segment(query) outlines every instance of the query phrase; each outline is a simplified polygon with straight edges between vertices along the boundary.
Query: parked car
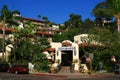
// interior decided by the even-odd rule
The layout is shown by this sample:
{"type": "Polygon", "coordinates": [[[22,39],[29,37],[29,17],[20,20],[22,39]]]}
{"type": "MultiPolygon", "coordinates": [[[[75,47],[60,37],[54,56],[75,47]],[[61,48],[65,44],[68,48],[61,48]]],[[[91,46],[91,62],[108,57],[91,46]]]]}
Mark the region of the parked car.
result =
{"type": "Polygon", "coordinates": [[[5,63],[0,63],[0,72],[7,72],[7,71],[9,67],[9,65],[5,63]]]}
{"type": "Polygon", "coordinates": [[[24,73],[28,74],[29,72],[28,66],[27,68],[25,65],[15,65],[13,66],[8,69],[8,73],[16,73],[14,74],[24,73]]]}
{"type": "Polygon", "coordinates": [[[115,74],[120,74],[120,64],[116,63],[114,71],[115,74]]]}

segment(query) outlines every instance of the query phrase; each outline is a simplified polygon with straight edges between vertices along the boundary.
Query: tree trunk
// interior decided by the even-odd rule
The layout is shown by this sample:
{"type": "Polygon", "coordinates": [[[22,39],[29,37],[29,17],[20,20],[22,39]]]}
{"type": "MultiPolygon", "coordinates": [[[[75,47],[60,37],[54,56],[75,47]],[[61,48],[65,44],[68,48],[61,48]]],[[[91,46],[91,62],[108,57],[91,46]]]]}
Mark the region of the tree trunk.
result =
{"type": "Polygon", "coordinates": [[[120,18],[118,16],[117,21],[117,27],[119,33],[120,31],[120,18]]]}
{"type": "Polygon", "coordinates": [[[2,26],[3,33],[2,42],[3,40],[2,45],[2,63],[4,61],[5,55],[5,25],[6,19],[4,17],[3,24],[3,28],[2,26]]]}

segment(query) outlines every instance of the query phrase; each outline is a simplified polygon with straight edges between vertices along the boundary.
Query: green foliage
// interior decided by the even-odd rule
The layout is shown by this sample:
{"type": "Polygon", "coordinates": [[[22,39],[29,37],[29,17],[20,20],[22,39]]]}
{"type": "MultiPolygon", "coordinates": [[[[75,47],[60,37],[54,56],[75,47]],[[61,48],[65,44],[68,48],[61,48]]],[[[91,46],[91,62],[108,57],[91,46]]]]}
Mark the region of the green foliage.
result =
{"type": "Polygon", "coordinates": [[[113,15],[114,17],[113,13],[113,9],[112,11],[110,4],[106,1],[104,2],[98,3],[94,8],[92,11],[93,15],[96,17],[95,22],[95,26],[100,27],[104,26],[105,27],[111,29],[111,31],[115,31],[116,27],[116,24],[115,26],[113,15]],[[113,27],[114,27],[114,28],[113,29],[113,27]]]}
{"type": "Polygon", "coordinates": [[[87,19],[83,22],[82,23],[80,28],[80,32],[82,33],[86,33],[84,34],[88,33],[89,30],[94,27],[94,22],[88,18],[89,19],[87,19]]]}
{"type": "Polygon", "coordinates": [[[112,14],[114,17],[115,19],[116,17],[117,23],[117,29],[119,33],[120,31],[120,0],[106,0],[110,6],[111,11],[112,9],[112,14]]]}
{"type": "Polygon", "coordinates": [[[107,0],[105,1],[109,4],[110,8],[111,9],[113,14],[111,15],[116,15],[114,14],[119,15],[120,13],[120,0],[107,0]]]}
{"type": "Polygon", "coordinates": [[[66,26],[64,25],[59,25],[59,29],[62,30],[66,30],[66,26]]]}
{"type": "Polygon", "coordinates": [[[50,44],[47,38],[45,37],[40,37],[42,38],[38,38],[38,42],[41,46],[42,48],[43,46],[43,49],[51,47],[50,46],[50,44]]]}
{"type": "Polygon", "coordinates": [[[7,23],[7,27],[12,27],[12,25],[18,25],[18,24],[15,20],[19,18],[17,16],[13,16],[14,13],[19,13],[19,14],[21,13],[17,10],[12,11],[8,9],[7,5],[4,5],[2,8],[0,18],[1,21],[4,21],[4,23],[7,23]]]}
{"type": "Polygon", "coordinates": [[[50,68],[48,64],[48,61],[45,54],[41,53],[37,54],[36,54],[33,59],[33,63],[35,64],[35,69],[40,72],[48,72],[49,68],[50,68]]]}
{"type": "Polygon", "coordinates": [[[31,47],[32,49],[31,45],[32,46],[29,40],[22,40],[20,43],[19,47],[15,50],[17,50],[16,53],[18,53],[17,56],[17,60],[20,59],[23,64],[24,60],[28,60],[29,58],[30,52],[31,54],[31,47]],[[18,54],[19,54],[19,55],[18,56],[18,54]]]}
{"type": "Polygon", "coordinates": [[[105,45],[109,46],[110,42],[111,44],[111,40],[113,37],[111,32],[109,32],[111,31],[105,28],[101,28],[103,29],[97,27],[92,29],[89,31],[90,36],[89,34],[89,36],[97,42],[102,44],[105,45]],[[94,36],[93,37],[93,35],[94,35],[94,36]]]}
{"type": "Polygon", "coordinates": [[[70,16],[70,19],[64,23],[67,29],[68,28],[77,28],[81,26],[82,20],[80,15],[74,14],[70,14],[69,18],[70,16]]]}
{"type": "Polygon", "coordinates": [[[0,39],[0,51],[2,51],[2,39],[0,39]]]}
{"type": "Polygon", "coordinates": [[[50,45],[47,41],[47,39],[45,38],[41,38],[39,39],[34,40],[36,41],[31,42],[31,39],[24,39],[18,42],[17,40],[17,44],[16,42],[13,53],[10,55],[10,59],[13,59],[11,58],[15,59],[16,62],[20,63],[24,63],[25,61],[29,62],[27,61],[32,61],[33,57],[38,54],[42,52],[43,52],[44,49],[51,46],[48,45],[50,45]]]}
{"type": "Polygon", "coordinates": [[[112,10],[111,12],[110,7],[108,3],[106,2],[100,2],[102,3],[98,3],[95,7],[92,12],[94,15],[95,16],[101,18],[107,18],[112,17],[112,10]]]}
{"type": "Polygon", "coordinates": [[[48,23],[49,21],[47,17],[45,16],[43,16],[42,19],[46,22],[48,23]]]}
{"type": "Polygon", "coordinates": [[[14,37],[15,35],[14,47],[13,51],[11,55],[9,57],[11,63],[20,63],[25,64],[29,62],[33,61],[34,56],[38,54],[43,52],[43,50],[51,46],[50,45],[50,44],[46,37],[37,37],[35,34],[37,26],[36,26],[30,22],[26,22],[26,26],[25,24],[24,28],[21,29],[17,26],[13,28],[17,31],[13,32],[14,37]]]}
{"type": "Polygon", "coordinates": [[[6,5],[5,4],[2,8],[1,12],[1,16],[0,19],[2,20],[7,19],[5,20],[10,19],[11,19],[12,15],[11,11],[10,11],[6,5]]]}
{"type": "Polygon", "coordinates": [[[64,32],[60,34],[55,34],[53,37],[53,41],[56,42],[63,42],[61,41],[66,40],[75,41],[73,40],[75,35],[79,34],[79,29],[77,28],[71,28],[66,32],[64,32]]]}
{"type": "MultiPolygon", "coordinates": [[[[102,2],[96,5],[92,12],[93,12],[93,13],[97,20],[97,26],[100,26],[98,27],[103,26],[105,25],[103,24],[108,24],[110,25],[105,27],[107,27],[111,26],[111,23],[114,24],[111,22],[115,20],[112,19],[116,18],[117,22],[117,28],[119,32],[120,30],[119,31],[120,24],[119,26],[120,20],[119,22],[120,14],[120,0],[107,0],[104,2],[102,2]]],[[[116,27],[116,25],[114,25],[115,29],[116,27]]],[[[113,24],[112,26],[113,28],[113,24]]]]}
{"type": "MultiPolygon", "coordinates": [[[[91,40],[98,42],[102,45],[104,45],[100,47],[99,45],[98,47],[96,46],[95,50],[93,47],[92,51],[93,55],[94,53],[93,64],[94,69],[97,65],[99,68],[99,64],[98,64],[101,60],[103,63],[103,69],[105,69],[111,72],[112,70],[113,72],[114,67],[113,62],[111,60],[111,56],[113,55],[117,58],[115,59],[119,58],[119,52],[120,42],[119,42],[120,40],[119,33],[114,33],[110,32],[110,30],[103,28],[102,29],[98,28],[95,28],[91,29],[89,34],[92,34],[88,36],[90,36],[89,39],[89,40],[93,41],[91,40]]],[[[118,60],[117,61],[118,63],[118,60]]]]}
{"type": "Polygon", "coordinates": [[[57,32],[55,35],[54,33],[53,39],[52,37],[53,42],[61,42],[66,39],[67,39],[66,33],[58,34],[57,32]]]}

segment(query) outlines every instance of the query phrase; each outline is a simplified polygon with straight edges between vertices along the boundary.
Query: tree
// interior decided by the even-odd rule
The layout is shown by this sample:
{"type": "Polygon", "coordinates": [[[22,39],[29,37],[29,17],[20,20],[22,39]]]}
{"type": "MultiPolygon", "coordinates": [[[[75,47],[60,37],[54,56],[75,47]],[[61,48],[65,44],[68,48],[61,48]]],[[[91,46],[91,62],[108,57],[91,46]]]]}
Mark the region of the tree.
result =
{"type": "Polygon", "coordinates": [[[102,2],[98,4],[97,4],[93,10],[92,11],[93,15],[96,17],[95,22],[96,22],[96,26],[97,26],[101,27],[105,25],[106,22],[108,25],[109,21],[111,21],[113,16],[112,16],[109,4],[106,2],[102,2]]]}
{"type": "Polygon", "coordinates": [[[1,20],[7,23],[7,22],[11,20],[12,14],[12,13],[9,9],[8,11],[8,7],[5,5],[2,7],[0,19],[1,20]]]}
{"type": "MultiPolygon", "coordinates": [[[[102,29],[98,27],[96,27],[92,29],[89,31],[89,37],[88,37],[90,41],[93,41],[99,43],[98,47],[96,43],[96,45],[95,49],[93,49],[95,48],[91,49],[92,53],[94,53],[95,56],[93,60],[94,67],[98,62],[103,61],[104,63],[104,69],[107,69],[109,71],[113,71],[114,68],[112,67],[114,67],[111,61],[111,56],[113,55],[117,57],[115,58],[120,58],[119,54],[120,55],[119,51],[120,51],[119,49],[120,45],[119,39],[120,41],[119,33],[114,32],[114,33],[109,30],[110,29],[102,28],[102,29]]],[[[118,63],[118,60],[117,61],[118,63]]]]}
{"type": "Polygon", "coordinates": [[[3,44],[2,51],[3,51],[2,56],[2,61],[4,61],[4,57],[5,47],[5,25],[7,18],[8,20],[10,16],[11,18],[11,14],[8,9],[6,5],[4,6],[3,7],[1,11],[0,21],[1,20],[2,20],[3,30],[3,42],[2,46],[3,44]]]}
{"type": "Polygon", "coordinates": [[[68,28],[79,28],[81,26],[82,20],[80,15],[75,14],[71,14],[69,15],[70,19],[64,23],[67,29],[68,28]]]}
{"type": "Polygon", "coordinates": [[[62,42],[62,41],[67,39],[67,37],[66,33],[58,34],[60,33],[55,33],[52,39],[54,43],[55,42],[62,42]],[[61,39],[61,37],[62,37],[62,38],[61,39]]]}
{"type": "Polygon", "coordinates": [[[3,55],[2,59],[3,58],[4,61],[4,56],[5,48],[5,30],[6,26],[11,25],[11,22],[13,26],[13,21],[15,23],[13,19],[14,16],[13,15],[12,10],[11,12],[5,4],[2,8],[1,12],[0,19],[2,23],[3,29],[3,43],[2,41],[3,45],[3,49],[2,47],[3,51],[2,49],[3,53],[2,57],[3,55]]]}
{"type": "Polygon", "coordinates": [[[41,16],[42,15],[39,15],[37,16],[40,21],[41,16]]]}
{"type": "Polygon", "coordinates": [[[14,59],[14,63],[19,63],[24,64],[28,62],[29,61],[32,48],[32,45],[30,39],[26,39],[25,41],[25,39],[18,42],[20,43],[15,45],[17,45],[15,50],[15,48],[14,47],[15,51],[13,54],[15,58],[16,59],[12,58],[14,59]]]}
{"type": "Polygon", "coordinates": [[[33,63],[35,63],[35,69],[40,72],[48,72],[48,71],[50,68],[48,64],[49,64],[49,61],[47,59],[45,54],[36,54],[33,59],[33,63]]]}
{"type": "Polygon", "coordinates": [[[48,18],[45,16],[42,17],[42,18],[44,21],[49,22],[48,18]]]}
{"type": "Polygon", "coordinates": [[[117,29],[119,33],[120,31],[120,0],[106,0],[108,3],[110,7],[111,12],[112,10],[112,15],[116,18],[117,22],[117,29]]]}
{"type": "Polygon", "coordinates": [[[88,18],[89,19],[86,19],[83,23],[82,21],[81,28],[80,29],[81,33],[88,33],[89,30],[94,27],[94,22],[88,18]]]}
{"type": "Polygon", "coordinates": [[[21,29],[20,30],[18,26],[14,27],[14,31],[15,30],[13,33],[14,37],[14,46],[13,51],[11,55],[9,57],[10,62],[15,63],[19,63],[26,64],[28,62],[32,62],[33,59],[35,55],[39,54],[43,54],[42,53],[46,48],[50,47],[50,43],[48,41],[46,37],[40,37],[36,36],[36,32],[37,26],[36,26],[30,22],[26,22],[26,25],[23,26],[25,27],[21,29]],[[12,62],[13,61],[15,62],[12,62]]]}
{"type": "Polygon", "coordinates": [[[50,23],[50,22],[46,16],[43,16],[42,18],[45,22],[45,26],[44,24],[45,27],[49,27],[50,23]]]}
{"type": "MultiPolygon", "coordinates": [[[[14,21],[19,18],[19,16],[15,16],[15,14],[21,15],[19,14],[21,13],[17,10],[12,10],[14,11],[9,10],[7,6],[5,5],[2,7],[0,19],[2,22],[6,22],[4,23],[7,24],[7,28],[9,26],[13,27],[11,26],[15,25],[19,25],[18,22],[14,21]]],[[[5,25],[5,26],[6,26],[6,25],[5,25]]]]}
{"type": "Polygon", "coordinates": [[[113,15],[117,22],[117,29],[119,33],[120,29],[120,0],[105,0],[107,1],[97,4],[96,6],[93,10],[93,14],[98,18],[99,18],[100,21],[100,17],[102,21],[105,20],[103,21],[107,20],[107,22],[111,20],[112,20],[113,15]]]}
{"type": "Polygon", "coordinates": [[[74,40],[74,36],[79,34],[79,29],[77,28],[68,28],[70,29],[66,32],[62,32],[64,33],[58,34],[58,33],[53,36],[53,41],[56,42],[62,42],[63,40],[67,40],[74,41],[73,38],[74,40]],[[61,37],[62,37],[62,38],[61,39],[61,37]]]}
{"type": "Polygon", "coordinates": [[[0,51],[2,51],[2,39],[0,39],[0,51]]]}

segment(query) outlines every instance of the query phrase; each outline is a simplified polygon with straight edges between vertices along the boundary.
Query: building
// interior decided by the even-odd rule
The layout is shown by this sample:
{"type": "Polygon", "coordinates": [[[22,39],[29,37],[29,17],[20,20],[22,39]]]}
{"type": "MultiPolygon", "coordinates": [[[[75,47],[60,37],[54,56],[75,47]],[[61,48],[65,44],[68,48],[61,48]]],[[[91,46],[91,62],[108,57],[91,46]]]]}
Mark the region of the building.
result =
{"type": "Polygon", "coordinates": [[[56,43],[52,42],[51,45],[52,48],[55,48],[55,61],[58,61],[59,59],[59,64],[61,64],[61,66],[67,66],[71,67],[73,62],[76,61],[75,64],[74,70],[78,71],[79,69],[78,64],[79,66],[79,47],[77,43],[72,42],[68,40],[65,40],[61,43],[56,43]]]}
{"type": "Polygon", "coordinates": [[[80,50],[81,47],[88,47],[93,48],[97,46],[95,45],[102,45],[94,41],[91,41],[90,43],[88,36],[90,35],[86,34],[82,34],[74,36],[74,42],[72,42],[68,40],[64,40],[64,41],[60,43],[61,42],[51,42],[51,48],[47,51],[51,51],[49,52],[50,56],[52,52],[52,55],[55,57],[53,58],[55,63],[53,65],[55,64],[56,65],[52,67],[59,67],[59,64],[62,68],[61,69],[65,67],[68,67],[66,71],[67,73],[68,69],[71,73],[72,70],[76,72],[79,72],[80,71],[80,67],[81,65],[84,66],[85,71],[87,72],[89,71],[85,63],[81,61],[84,60],[81,58],[84,58],[85,61],[88,62],[93,58],[93,54],[91,52],[89,56],[90,57],[85,56],[86,53],[84,53],[81,51],[80,50]],[[73,67],[74,68],[71,68],[69,67],[73,67]],[[74,67],[73,66],[74,64],[74,67]]]}
{"type": "MultiPolygon", "coordinates": [[[[47,37],[50,42],[52,42],[52,38],[55,33],[61,33],[66,31],[64,30],[59,30],[59,25],[54,25],[50,26],[44,21],[43,21],[36,19],[28,18],[24,17],[20,17],[23,19],[19,21],[17,19],[17,21],[19,24],[19,28],[22,29],[26,26],[27,26],[28,22],[29,22],[34,25],[38,27],[35,28],[37,28],[35,32],[37,33],[35,33],[38,37],[43,36],[47,37]]],[[[13,27],[15,26],[7,27],[7,23],[6,25],[5,28],[6,26],[5,31],[5,36],[7,36],[13,32],[14,31],[13,27]]],[[[4,37],[1,35],[3,34],[2,30],[3,32],[3,26],[1,22],[0,25],[0,33],[1,31],[0,38],[4,37]]]]}
{"type": "MultiPolygon", "coordinates": [[[[20,16],[22,20],[16,20],[19,24],[18,28],[21,29],[22,29],[27,26],[28,26],[28,22],[29,22],[34,25],[36,26],[36,28],[35,35],[39,37],[44,36],[48,38],[49,42],[52,42],[52,38],[55,33],[60,33],[65,31],[63,30],[59,30],[59,26],[58,25],[54,25],[50,27],[51,26],[47,26],[49,25],[44,21],[39,20],[30,18],[22,17],[20,16]]],[[[6,23],[5,25],[5,33],[4,37],[6,41],[9,37],[10,38],[14,40],[13,41],[15,40],[13,39],[14,37],[12,34],[12,32],[16,31],[14,30],[14,26],[8,27],[6,23]]],[[[4,24],[0,23],[0,39],[3,39],[3,25],[4,24]]],[[[1,49],[1,54],[0,54],[2,57],[2,53],[3,53],[1,49]]],[[[6,55],[5,52],[4,54],[6,55]]],[[[6,47],[5,45],[4,47],[6,47]]]]}
{"type": "MultiPolygon", "coordinates": [[[[81,54],[79,50],[80,45],[84,46],[88,46],[87,41],[88,43],[88,34],[84,34],[78,35],[74,37],[74,42],[68,41],[70,40],[65,40],[62,42],[60,43],[59,41],[58,43],[52,42],[52,38],[55,33],[61,33],[66,31],[64,30],[59,30],[59,26],[55,26],[55,25],[51,27],[46,26],[46,23],[43,21],[38,20],[29,18],[22,17],[23,21],[22,19],[22,22],[18,22],[21,24],[19,26],[21,29],[25,27],[25,24],[26,26],[28,21],[29,23],[29,21],[33,24],[37,26],[36,33],[36,34],[38,37],[42,36],[46,36],[50,42],[51,44],[51,48],[45,50],[48,52],[43,52],[47,55],[48,59],[50,59],[54,60],[55,64],[56,62],[59,63],[57,66],[60,65],[62,66],[73,67],[74,64],[74,68],[72,68],[69,69],[70,72],[71,70],[72,69],[75,71],[79,72],[80,62],[81,54]]],[[[13,31],[15,30],[11,27],[12,28],[6,27],[5,30],[6,33],[5,36],[6,39],[11,37],[11,35],[12,31],[13,31]]],[[[3,26],[2,25],[0,27],[1,35],[0,35],[2,39],[2,30],[3,26]]]]}

